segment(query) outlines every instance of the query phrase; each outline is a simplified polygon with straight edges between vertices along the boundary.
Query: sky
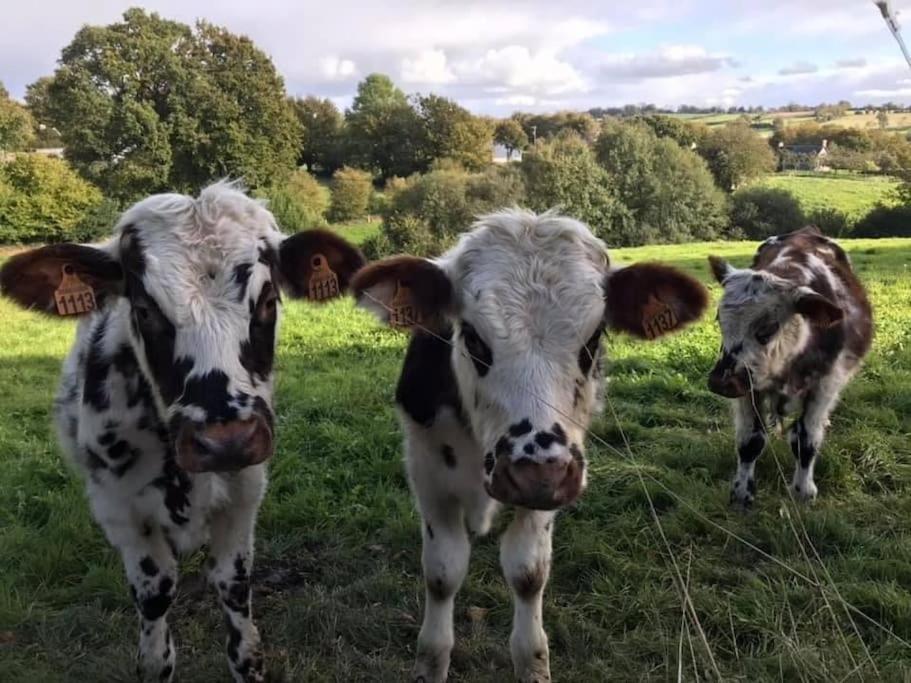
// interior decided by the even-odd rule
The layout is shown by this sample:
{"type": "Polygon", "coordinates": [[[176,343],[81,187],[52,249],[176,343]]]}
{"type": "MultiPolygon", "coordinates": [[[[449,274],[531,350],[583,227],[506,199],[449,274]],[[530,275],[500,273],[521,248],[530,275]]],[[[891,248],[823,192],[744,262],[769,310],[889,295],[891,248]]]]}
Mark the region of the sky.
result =
{"type": "MultiPolygon", "coordinates": [[[[503,115],[516,111],[550,111],[643,103],[673,108],[682,104],[731,106],[809,104],[845,99],[857,104],[893,101],[911,104],[911,72],[872,0],[739,0],[728,2],[701,0],[649,0],[586,2],[575,0],[386,0],[382,2],[254,0],[148,0],[142,7],[190,24],[199,17],[250,37],[272,58],[291,95],[331,97],[342,109],[349,105],[359,80],[373,72],[387,73],[405,92],[436,93],[451,97],[476,113],[503,115]]],[[[82,25],[114,23],[131,3],[114,0],[44,0],[40,2],[9,2],[3,12],[5,26],[0,32],[0,79],[14,96],[21,99],[28,83],[53,72],[61,51],[82,25]]],[[[911,42],[911,0],[891,0],[901,22],[906,17],[911,42]]]]}

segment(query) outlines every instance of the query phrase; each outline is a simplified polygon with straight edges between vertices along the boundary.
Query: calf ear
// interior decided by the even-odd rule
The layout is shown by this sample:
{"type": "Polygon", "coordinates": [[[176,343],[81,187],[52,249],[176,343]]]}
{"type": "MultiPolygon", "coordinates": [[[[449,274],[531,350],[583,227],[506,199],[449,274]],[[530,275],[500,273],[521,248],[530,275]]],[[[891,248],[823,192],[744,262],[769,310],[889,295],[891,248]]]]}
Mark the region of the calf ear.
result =
{"type": "Polygon", "coordinates": [[[358,305],[372,312],[383,322],[395,327],[411,327],[418,325],[439,330],[447,315],[453,312],[455,298],[452,284],[446,273],[433,263],[425,259],[408,256],[397,256],[369,264],[356,275],[352,284],[352,289],[358,305]]]}
{"type": "Polygon", "coordinates": [[[679,329],[700,318],[706,307],[708,299],[706,290],[696,279],[676,269],[655,262],[634,265],[611,272],[606,283],[606,322],[614,329],[623,331],[640,338],[651,339],[679,329]]]}
{"type": "Polygon", "coordinates": [[[721,258],[710,254],[708,258],[713,275],[719,284],[723,284],[725,279],[735,270],[728,262],[721,258]]]}
{"type": "Polygon", "coordinates": [[[349,289],[352,277],[365,263],[364,257],[356,247],[334,233],[326,230],[315,229],[300,232],[283,240],[279,250],[279,269],[283,289],[293,297],[322,300],[343,294],[349,289]],[[334,275],[337,287],[323,286],[331,282],[334,275]]]}
{"type": "Polygon", "coordinates": [[[827,298],[807,287],[801,287],[796,290],[794,303],[795,311],[808,319],[812,325],[825,329],[838,323],[844,318],[844,312],[840,307],[827,298]]]}
{"type": "Polygon", "coordinates": [[[76,244],[57,244],[30,250],[16,255],[9,259],[0,270],[0,294],[8,297],[24,308],[37,310],[52,315],[81,315],[102,307],[108,298],[121,295],[123,291],[123,273],[120,263],[100,249],[76,244]],[[72,301],[65,300],[58,307],[58,295],[68,299],[70,295],[76,295],[72,301]]]}

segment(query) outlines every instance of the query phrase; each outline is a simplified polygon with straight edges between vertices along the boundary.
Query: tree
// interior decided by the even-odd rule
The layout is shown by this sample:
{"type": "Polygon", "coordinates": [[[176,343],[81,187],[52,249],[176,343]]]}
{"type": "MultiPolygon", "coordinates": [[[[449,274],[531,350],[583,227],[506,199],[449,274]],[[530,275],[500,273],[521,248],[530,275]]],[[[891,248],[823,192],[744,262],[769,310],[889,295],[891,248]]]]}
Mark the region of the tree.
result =
{"type": "Polygon", "coordinates": [[[427,160],[452,159],[467,169],[474,171],[480,170],[490,162],[493,133],[490,125],[483,119],[474,116],[468,111],[450,99],[431,94],[431,95],[416,98],[417,110],[425,130],[424,138],[426,146],[424,155],[427,160]]]}
{"type": "Polygon", "coordinates": [[[298,163],[306,166],[312,172],[318,172],[323,175],[330,176],[343,165],[344,119],[341,113],[331,100],[309,96],[292,100],[292,105],[301,127],[301,144],[298,163]]]}
{"type": "Polygon", "coordinates": [[[741,123],[735,123],[719,127],[710,131],[698,151],[706,161],[719,187],[726,191],[731,191],[746,181],[773,170],[775,166],[775,158],[767,142],[753,131],[750,127],[741,123]]]}
{"type": "Polygon", "coordinates": [[[345,116],[352,160],[361,166],[376,172],[384,179],[394,176],[407,176],[414,172],[426,169],[428,162],[424,155],[427,147],[423,123],[403,92],[397,88],[388,76],[381,74],[371,74],[358,84],[358,89],[351,108],[347,111],[345,116]]]}
{"type": "Polygon", "coordinates": [[[528,137],[521,125],[516,119],[505,119],[498,122],[494,131],[494,141],[505,148],[507,155],[507,160],[511,160],[512,154],[517,150],[522,151],[529,143],[528,137]]]}
{"type": "Polygon", "coordinates": [[[649,126],[659,138],[671,138],[681,146],[687,148],[699,147],[707,135],[709,130],[706,125],[698,122],[689,122],[680,118],[657,114],[653,114],[633,119],[649,126]]]}
{"type": "Polygon", "coordinates": [[[738,191],[732,196],[731,221],[734,229],[740,231],[749,239],[757,240],[793,231],[803,226],[807,219],[797,199],[785,189],[753,186],[738,191]]]}
{"type": "Polygon", "coordinates": [[[264,186],[293,168],[298,151],[299,127],[273,63],[248,39],[201,21],[193,28],[138,9],[129,9],[118,24],[83,27],[64,49],[52,82],[33,87],[34,106],[61,132],[68,159],[83,176],[99,185],[108,195],[124,199],[166,189],[192,192],[221,176],[243,177],[250,187],[264,186]]]}
{"type": "Polygon", "coordinates": [[[523,155],[522,169],[525,180],[528,205],[534,210],[542,211],[557,207],[567,214],[589,224],[596,233],[614,243],[623,243],[629,216],[614,190],[608,173],[598,165],[589,145],[574,131],[565,131],[552,140],[537,144],[523,155]]]}
{"type": "Polygon", "coordinates": [[[704,161],[695,153],[682,147],[670,138],[659,138],[651,128],[641,123],[606,122],[595,147],[598,162],[607,171],[610,184],[632,217],[632,221],[623,237],[623,244],[635,244],[718,238],[726,226],[726,204],[724,195],[717,187],[704,161]]]}
{"type": "Polygon", "coordinates": [[[26,108],[11,98],[8,92],[0,81],[0,152],[18,151],[28,148],[33,141],[35,126],[34,120],[26,108]]]}
{"type": "Polygon", "coordinates": [[[333,174],[331,193],[331,205],[329,211],[329,216],[332,221],[337,222],[349,221],[363,218],[367,213],[370,200],[373,191],[372,180],[369,173],[354,168],[344,167],[333,174]]]}

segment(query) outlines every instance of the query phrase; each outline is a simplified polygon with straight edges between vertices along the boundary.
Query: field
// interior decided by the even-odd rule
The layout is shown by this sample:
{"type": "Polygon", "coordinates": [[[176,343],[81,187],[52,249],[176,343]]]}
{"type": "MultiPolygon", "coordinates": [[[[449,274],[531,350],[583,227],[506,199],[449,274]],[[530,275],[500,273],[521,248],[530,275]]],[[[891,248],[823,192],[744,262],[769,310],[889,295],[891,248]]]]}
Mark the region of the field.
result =
{"type": "MultiPolygon", "coordinates": [[[[776,118],[784,119],[785,125],[795,125],[815,121],[815,113],[811,110],[790,112],[773,112],[762,114],[747,114],[758,133],[765,136],[770,136],[773,129],[773,123],[776,118]]],[[[859,110],[850,110],[847,114],[825,122],[824,124],[850,128],[879,129],[876,112],[867,113],[859,110]]],[[[722,125],[738,120],[745,115],[736,113],[717,113],[713,114],[674,114],[672,115],[690,121],[702,123],[710,127],[722,125]]],[[[911,129],[911,113],[899,112],[888,113],[887,129],[897,132],[906,132],[911,129]]]]}
{"type": "MultiPolygon", "coordinates": [[[[817,476],[822,498],[811,506],[794,506],[785,492],[793,459],[785,442],[777,439],[759,463],[759,500],[749,515],[728,508],[728,481],[734,469],[732,430],[725,402],[706,391],[705,380],[719,342],[713,314],[688,332],[651,345],[609,337],[610,401],[589,442],[590,490],[557,520],[553,571],[544,606],[555,682],[702,680],[782,681],[909,680],[911,671],[911,240],[845,241],[876,305],[879,332],[869,361],[836,412],[817,476]],[[677,571],[699,619],[685,618],[677,571]]],[[[419,532],[400,462],[400,437],[390,404],[405,341],[344,301],[320,308],[289,304],[278,354],[278,444],[258,531],[254,603],[273,681],[402,681],[409,670],[421,615],[419,532]]],[[[58,456],[49,427],[49,410],[61,359],[74,335],[73,325],[26,314],[0,301],[0,454],[0,681],[34,682],[131,680],[136,622],[119,561],[90,519],[80,484],[58,456]]],[[[507,642],[512,611],[499,570],[496,541],[496,532],[476,543],[469,579],[457,601],[452,681],[491,682],[511,680],[507,642]]],[[[178,647],[178,676],[185,682],[227,681],[221,620],[213,596],[201,583],[202,554],[185,559],[179,597],[170,619],[178,647]]],[[[755,245],[729,242],[614,251],[614,261],[664,258],[706,279],[705,254],[720,253],[739,265],[747,263],[755,245]]]]}
{"type": "Polygon", "coordinates": [[[894,193],[900,182],[892,178],[883,176],[865,176],[846,174],[820,174],[781,173],[768,175],[756,182],[761,186],[785,189],[793,194],[807,213],[817,209],[835,209],[847,215],[850,220],[856,220],[864,216],[876,205],[880,203],[890,205],[895,203],[894,193]]]}

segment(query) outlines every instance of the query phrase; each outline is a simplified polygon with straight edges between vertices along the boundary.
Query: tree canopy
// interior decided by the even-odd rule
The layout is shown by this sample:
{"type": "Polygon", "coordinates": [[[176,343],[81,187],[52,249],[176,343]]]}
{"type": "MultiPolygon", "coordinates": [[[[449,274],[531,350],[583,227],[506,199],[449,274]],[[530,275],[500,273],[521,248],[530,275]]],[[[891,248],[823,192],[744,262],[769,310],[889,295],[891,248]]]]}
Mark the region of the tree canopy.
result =
{"type": "Polygon", "coordinates": [[[35,122],[27,109],[10,97],[8,92],[0,81],[0,152],[17,151],[25,149],[30,145],[34,138],[35,122]]]}
{"type": "Polygon", "coordinates": [[[64,50],[51,82],[34,87],[30,93],[34,107],[61,132],[68,159],[83,176],[97,184],[110,196],[125,199],[160,190],[194,191],[209,181],[225,176],[242,177],[252,187],[263,186],[293,167],[299,151],[299,124],[284,94],[284,86],[270,59],[247,38],[202,21],[191,27],[139,9],[129,9],[118,24],[83,27],[64,50]]]}

